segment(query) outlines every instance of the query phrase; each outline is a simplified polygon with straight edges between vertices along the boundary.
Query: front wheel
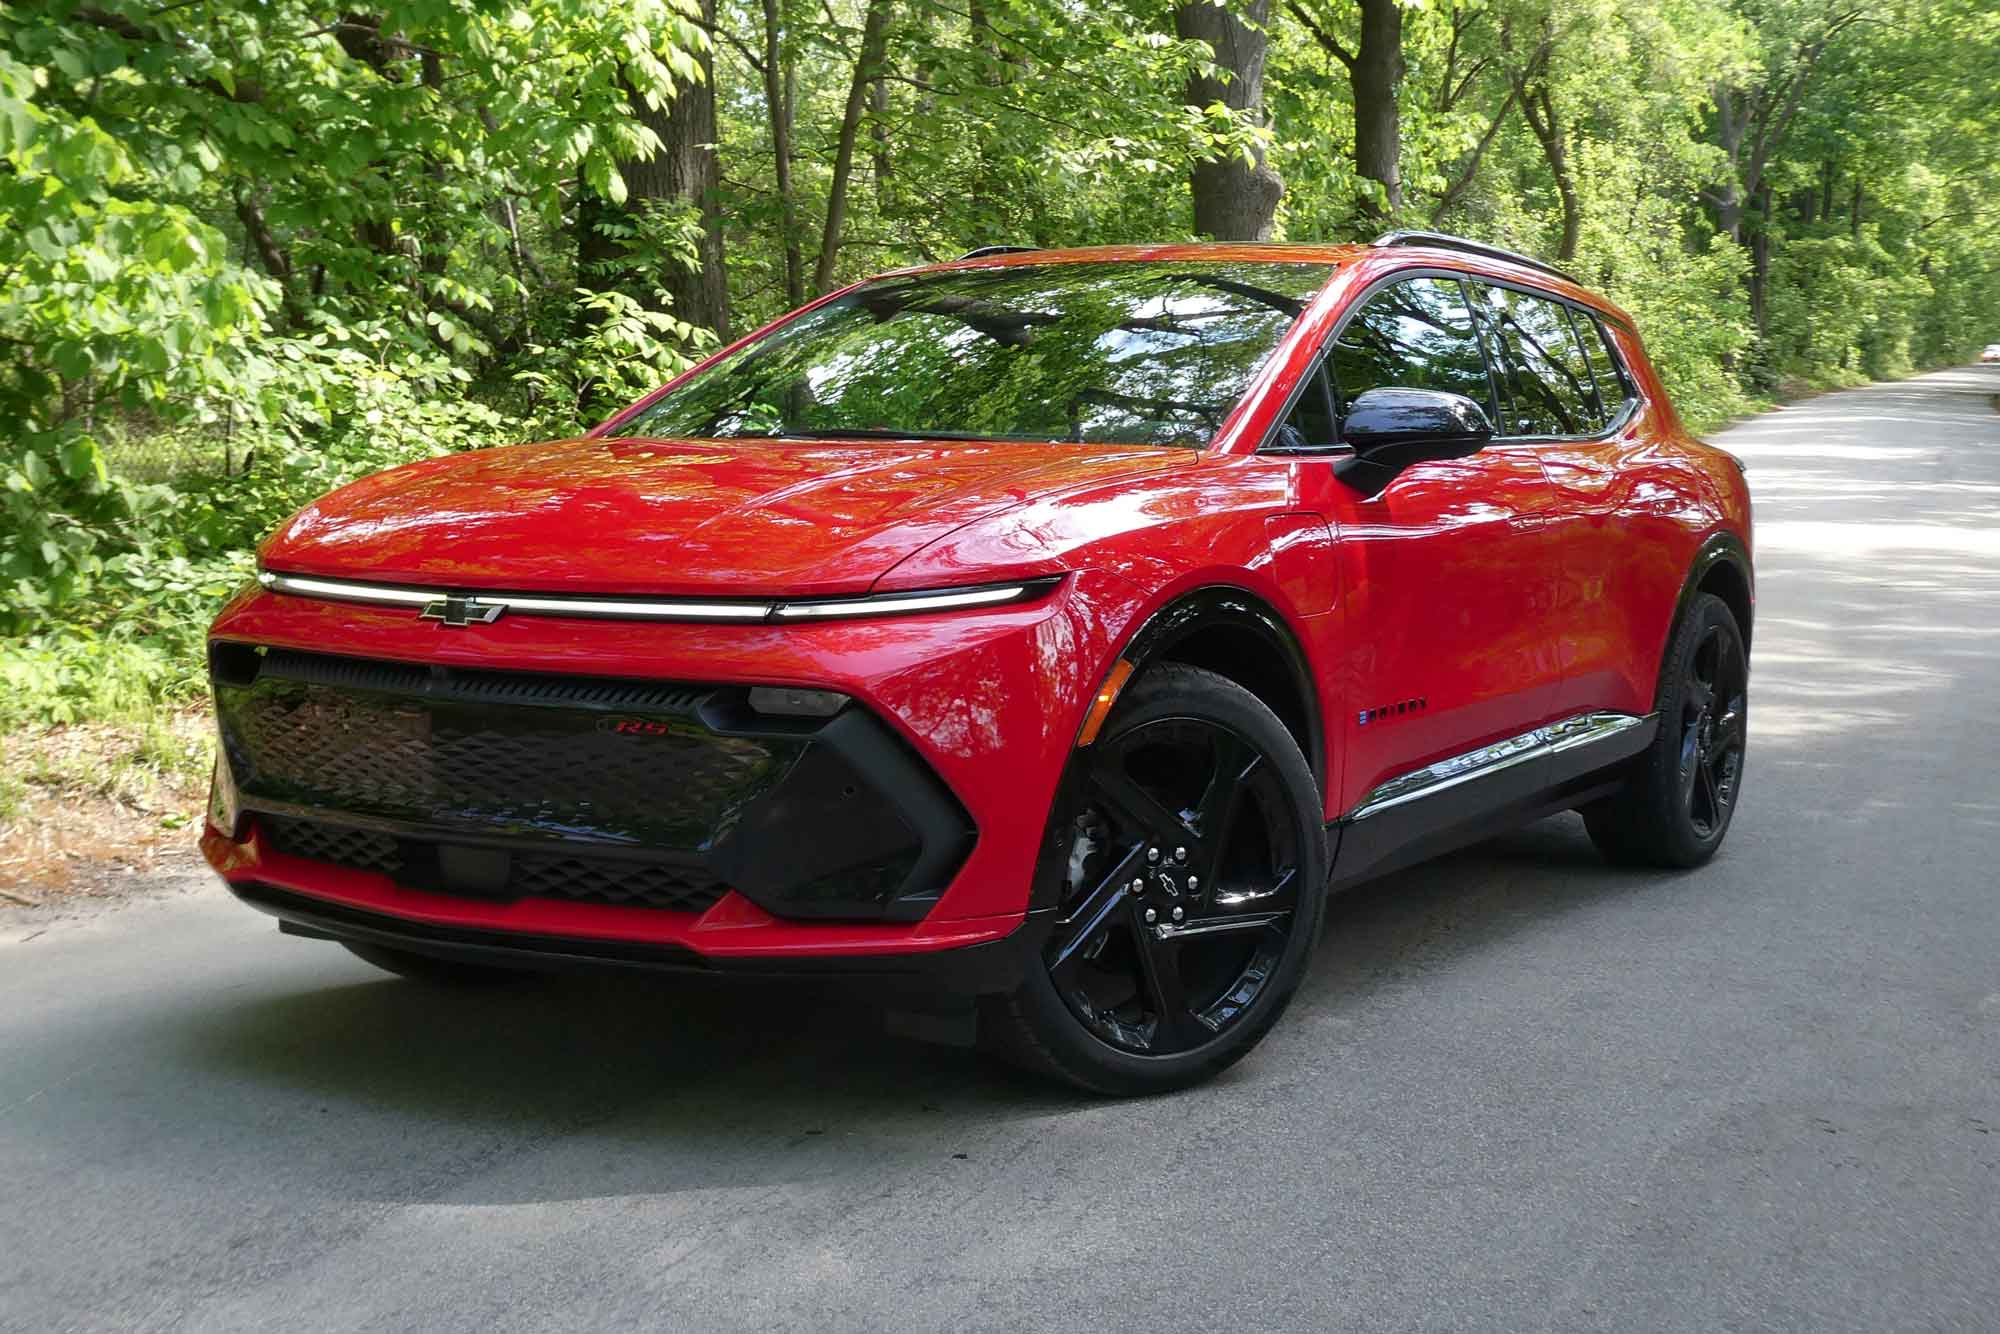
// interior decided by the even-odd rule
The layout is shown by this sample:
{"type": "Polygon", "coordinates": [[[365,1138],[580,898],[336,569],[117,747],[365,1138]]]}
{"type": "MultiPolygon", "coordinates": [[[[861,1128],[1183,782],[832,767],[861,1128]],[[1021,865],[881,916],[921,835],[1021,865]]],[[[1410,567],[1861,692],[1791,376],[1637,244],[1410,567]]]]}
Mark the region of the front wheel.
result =
{"type": "Polygon", "coordinates": [[[1245,688],[1206,670],[1165,664],[1132,684],[1100,739],[1075,753],[1054,813],[1043,882],[1057,886],[1053,928],[1020,987],[985,1004],[985,1032],[1013,1060],[1095,1092],[1128,1095],[1171,1090],[1204,1081],[1245,1055],[1275,1024],[1303,976],[1321,921],[1328,867],[1317,784],[1296,742],[1274,713],[1245,688]]]}
{"type": "Polygon", "coordinates": [[[1657,702],[1659,726],[1653,745],[1636,760],[1634,774],[1624,789],[1582,811],[1592,840],[1608,859],[1621,864],[1690,869],[1709,860],[1720,846],[1735,811],[1741,787],[1747,736],[1747,657],[1740,629],[1725,601],[1703,593],[1692,601],[1670,641],[1657,702]]]}

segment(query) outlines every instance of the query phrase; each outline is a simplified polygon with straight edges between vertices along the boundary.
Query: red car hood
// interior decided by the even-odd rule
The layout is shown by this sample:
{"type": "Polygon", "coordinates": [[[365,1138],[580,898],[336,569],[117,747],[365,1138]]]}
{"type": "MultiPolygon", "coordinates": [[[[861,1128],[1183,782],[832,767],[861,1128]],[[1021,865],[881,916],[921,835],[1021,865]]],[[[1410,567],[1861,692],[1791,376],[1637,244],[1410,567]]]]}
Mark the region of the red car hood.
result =
{"type": "Polygon", "coordinates": [[[1003,443],[688,441],[589,438],[452,455],[388,470],[335,491],[291,517],[261,548],[264,565],[283,572],[455,588],[677,595],[839,594],[863,591],[899,560],[967,522],[1055,491],[1189,462],[1195,455],[1184,449],[1003,443]]]}

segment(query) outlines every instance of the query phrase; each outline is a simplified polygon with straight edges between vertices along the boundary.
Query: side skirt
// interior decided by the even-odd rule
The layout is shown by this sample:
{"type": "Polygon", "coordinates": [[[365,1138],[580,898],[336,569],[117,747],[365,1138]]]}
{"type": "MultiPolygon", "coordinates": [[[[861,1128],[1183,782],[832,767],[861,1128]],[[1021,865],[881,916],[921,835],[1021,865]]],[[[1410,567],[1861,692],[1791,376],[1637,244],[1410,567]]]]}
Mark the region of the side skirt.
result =
{"type": "Polygon", "coordinates": [[[1613,793],[1624,782],[1623,764],[1649,747],[1657,732],[1659,716],[1593,712],[1555,722],[1391,779],[1368,794],[1348,814],[1328,827],[1329,844],[1333,850],[1331,888],[1340,889],[1613,793]]]}

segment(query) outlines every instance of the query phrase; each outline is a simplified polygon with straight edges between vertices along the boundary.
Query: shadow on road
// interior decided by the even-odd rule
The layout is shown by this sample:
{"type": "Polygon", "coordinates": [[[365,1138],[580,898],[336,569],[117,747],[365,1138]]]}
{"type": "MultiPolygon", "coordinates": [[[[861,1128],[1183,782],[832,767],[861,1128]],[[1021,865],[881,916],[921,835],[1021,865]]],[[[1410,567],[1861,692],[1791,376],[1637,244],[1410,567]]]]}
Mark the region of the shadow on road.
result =
{"type": "MultiPolygon", "coordinates": [[[[706,1140],[816,1133],[826,1125],[919,1111],[972,1120],[1045,1116],[1107,1105],[1008,1069],[972,1051],[904,1040],[885,1033],[879,999],[835,986],[700,978],[558,975],[490,989],[458,991],[390,978],[248,998],[224,991],[200,1008],[181,1011],[161,1037],[203,1075],[283,1087],[322,1098],[327,1112],[362,1107],[423,1120],[576,1132],[596,1121],[642,1119],[650,1134],[706,1140]]],[[[1662,877],[1612,871],[1597,858],[1576,818],[1565,816],[1350,891],[1330,904],[1325,938],[1296,1006],[1336,1010],[1369,1005],[1378,985],[1419,969],[1434,970],[1516,931],[1550,929],[1550,919],[1600,898],[1638,892],[1662,877]]],[[[1220,1086],[1256,1076],[1256,1058],[1220,1086]]],[[[285,941],[273,948],[336,948],[285,941]]]]}

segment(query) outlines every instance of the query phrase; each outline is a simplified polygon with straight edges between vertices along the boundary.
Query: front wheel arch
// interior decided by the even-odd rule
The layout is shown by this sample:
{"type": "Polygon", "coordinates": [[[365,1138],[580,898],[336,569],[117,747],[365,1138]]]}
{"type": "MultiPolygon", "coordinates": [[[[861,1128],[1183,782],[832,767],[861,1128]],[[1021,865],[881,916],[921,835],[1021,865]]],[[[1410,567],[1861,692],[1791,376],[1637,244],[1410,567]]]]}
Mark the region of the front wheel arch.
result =
{"type": "Polygon", "coordinates": [[[1300,640],[1282,614],[1257,595],[1236,585],[1209,585],[1182,595],[1147,617],[1116,657],[1131,664],[1130,679],[1135,679],[1150,666],[1171,661],[1213,672],[1249,690],[1284,723],[1305,756],[1323,793],[1329,780],[1324,725],[1315,678],[1300,640]]]}

